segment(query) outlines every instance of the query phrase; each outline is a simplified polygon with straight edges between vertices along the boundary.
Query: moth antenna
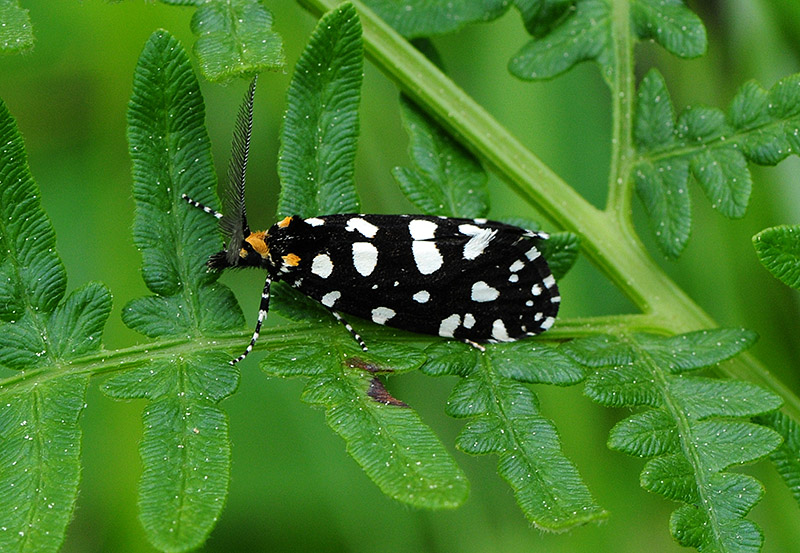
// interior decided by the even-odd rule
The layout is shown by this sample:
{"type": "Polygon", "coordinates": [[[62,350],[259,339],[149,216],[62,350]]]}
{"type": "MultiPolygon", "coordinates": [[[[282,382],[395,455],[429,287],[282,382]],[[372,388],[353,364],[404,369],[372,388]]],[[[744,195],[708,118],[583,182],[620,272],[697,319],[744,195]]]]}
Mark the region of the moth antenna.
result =
{"type": "Polygon", "coordinates": [[[244,238],[251,233],[246,218],[245,193],[246,169],[249,153],[253,122],[253,106],[257,75],[251,82],[247,93],[238,113],[233,135],[231,156],[227,173],[227,185],[223,200],[224,211],[225,215],[220,222],[221,229],[228,238],[226,253],[229,263],[235,264],[244,238]]]}
{"type": "Polygon", "coordinates": [[[182,199],[192,206],[212,215],[218,219],[222,219],[223,214],[199,202],[194,200],[185,194],[181,194],[182,199]]]}
{"type": "Polygon", "coordinates": [[[263,322],[267,317],[269,305],[271,280],[270,276],[268,275],[265,282],[261,298],[257,323],[251,340],[244,352],[236,358],[230,361],[230,365],[234,365],[245,359],[253,349],[258,339],[263,322]]]}

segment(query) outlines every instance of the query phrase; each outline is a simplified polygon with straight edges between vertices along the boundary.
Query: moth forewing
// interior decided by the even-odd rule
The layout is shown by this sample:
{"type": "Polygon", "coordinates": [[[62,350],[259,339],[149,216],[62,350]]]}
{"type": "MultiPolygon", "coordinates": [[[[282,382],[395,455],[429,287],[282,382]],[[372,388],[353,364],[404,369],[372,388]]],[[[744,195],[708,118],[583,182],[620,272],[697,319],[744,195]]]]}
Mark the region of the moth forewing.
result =
{"type": "Polygon", "coordinates": [[[293,220],[275,240],[281,257],[293,252],[303,252],[293,266],[283,265],[276,276],[332,310],[365,318],[377,323],[412,331],[478,342],[515,340],[547,330],[554,322],[560,303],[557,286],[537,246],[547,235],[492,221],[407,215],[364,215],[344,214],[293,220]]]}

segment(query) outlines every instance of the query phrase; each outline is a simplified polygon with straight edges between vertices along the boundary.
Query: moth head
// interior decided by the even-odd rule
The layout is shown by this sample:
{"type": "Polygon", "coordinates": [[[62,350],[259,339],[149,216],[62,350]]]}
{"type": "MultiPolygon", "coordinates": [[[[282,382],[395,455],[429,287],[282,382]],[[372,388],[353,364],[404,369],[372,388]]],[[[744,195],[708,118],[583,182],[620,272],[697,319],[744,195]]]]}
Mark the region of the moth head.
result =
{"type": "Polygon", "coordinates": [[[211,256],[206,264],[210,269],[217,270],[228,268],[261,267],[267,267],[269,259],[269,251],[268,241],[269,235],[264,231],[259,231],[255,232],[251,232],[237,244],[229,244],[227,248],[211,256]],[[229,254],[233,249],[236,253],[235,257],[229,254]]]}

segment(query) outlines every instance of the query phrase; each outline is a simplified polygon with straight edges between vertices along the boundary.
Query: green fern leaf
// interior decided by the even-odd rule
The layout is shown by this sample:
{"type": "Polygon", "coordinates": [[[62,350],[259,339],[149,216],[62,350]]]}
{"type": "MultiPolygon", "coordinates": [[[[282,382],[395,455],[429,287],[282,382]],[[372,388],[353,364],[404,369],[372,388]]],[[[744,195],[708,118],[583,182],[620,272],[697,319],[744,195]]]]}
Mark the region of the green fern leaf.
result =
{"type": "Polygon", "coordinates": [[[85,394],[88,381],[87,377],[66,377],[27,392],[15,393],[3,393],[0,405],[0,430],[4,439],[0,448],[3,470],[0,474],[0,507],[4,511],[3,529],[0,533],[0,550],[11,553],[44,553],[57,551],[60,547],[75,504],[80,476],[80,446],[83,435],[77,421],[85,403],[85,394]]]}
{"type": "Polygon", "coordinates": [[[519,10],[529,34],[535,37],[543,36],[549,33],[574,4],[576,0],[514,0],[515,7],[519,10]]]}
{"type": "Polygon", "coordinates": [[[661,161],[655,163],[643,162],[636,166],[634,176],[637,192],[649,217],[658,246],[665,255],[675,258],[679,256],[688,242],[691,225],[691,205],[688,191],[689,161],[685,159],[661,161]]]}
{"type": "Polygon", "coordinates": [[[246,76],[263,71],[281,69],[285,64],[281,37],[272,27],[272,15],[259,0],[211,0],[199,4],[191,22],[192,31],[198,38],[193,48],[204,76],[212,81],[223,81],[239,76],[246,76]]]}
{"type": "Polygon", "coordinates": [[[493,20],[505,13],[511,3],[506,0],[364,0],[364,4],[374,11],[399,33],[408,38],[425,37],[455,31],[469,23],[486,22],[493,20]]]}
{"type": "Polygon", "coordinates": [[[632,347],[625,341],[615,336],[609,335],[596,335],[590,337],[571,341],[561,347],[561,351],[583,365],[589,367],[602,367],[612,365],[625,365],[631,363],[634,357],[632,347]]]}
{"type": "Polygon", "coordinates": [[[20,6],[18,0],[0,0],[0,33],[0,52],[17,52],[26,50],[32,47],[34,42],[34,38],[28,10],[20,6]]]}
{"type": "Polygon", "coordinates": [[[784,438],[781,446],[771,453],[770,458],[792,494],[796,502],[800,505],[800,426],[792,419],[779,411],[756,417],[756,422],[766,425],[778,432],[784,438]]]}
{"type": "MultiPolygon", "coordinates": [[[[549,79],[563,73],[578,63],[587,60],[596,60],[603,68],[604,73],[608,77],[612,62],[610,48],[610,14],[608,4],[601,0],[586,0],[575,2],[574,10],[569,16],[562,18],[559,24],[550,28],[546,35],[535,37],[516,53],[509,63],[509,71],[519,78],[529,80],[549,79]]],[[[536,24],[528,21],[528,28],[536,24]]]]}
{"type": "MultiPolygon", "coordinates": [[[[617,424],[609,434],[609,447],[648,459],[642,472],[641,483],[645,489],[685,504],[673,513],[670,523],[671,534],[683,545],[694,547],[701,551],[739,552],[760,550],[762,539],[760,528],[743,518],[763,494],[761,485],[750,477],[725,472],[729,467],[758,460],[775,451],[783,439],[775,430],[744,419],[776,410],[782,401],[777,396],[751,383],[685,375],[686,372],[714,365],[748,348],[755,340],[754,333],[741,329],[719,329],[665,337],[637,333],[618,343],[622,357],[633,354],[628,363],[608,369],[596,368],[586,381],[586,395],[604,404],[618,406],[650,406],[655,408],[635,414],[617,424]]],[[[593,339],[587,348],[576,341],[569,351],[591,351],[598,339],[593,339]]],[[[607,359],[614,359],[610,352],[606,352],[607,359]]]]}
{"type": "Polygon", "coordinates": [[[765,229],[753,237],[753,243],[760,261],[768,271],[786,285],[796,289],[800,289],[800,225],[782,226],[765,229]]]}
{"type": "Polygon", "coordinates": [[[576,234],[569,232],[555,232],[550,234],[549,239],[541,243],[541,251],[548,264],[553,275],[556,280],[563,278],[576,262],[580,248],[580,239],[576,234]]]}
{"type": "MultiPolygon", "coordinates": [[[[613,25],[616,14],[612,12],[612,7],[606,0],[574,0],[570,2],[555,0],[517,0],[527,28],[534,37],[510,60],[509,67],[510,72],[521,79],[532,80],[552,78],[570,69],[580,61],[595,60],[601,67],[605,78],[610,82],[616,70],[617,62],[613,48],[613,25]]],[[[670,52],[678,56],[687,58],[701,56],[705,51],[707,43],[705,29],[699,17],[688,9],[682,0],[635,0],[630,3],[630,18],[633,31],[640,40],[653,39],[670,52]]]]}
{"type": "Polygon", "coordinates": [[[323,343],[294,345],[270,350],[260,365],[269,375],[285,377],[304,376],[309,378],[303,396],[304,401],[325,408],[327,424],[345,440],[348,452],[383,492],[397,500],[422,508],[452,508],[464,503],[468,492],[468,481],[439,440],[412,409],[389,394],[378,375],[395,374],[417,369],[424,362],[425,356],[417,350],[402,346],[378,345],[365,352],[357,348],[349,335],[323,343]]]}
{"type": "Polygon", "coordinates": [[[637,364],[615,366],[611,371],[597,371],[587,376],[585,390],[585,394],[594,401],[603,405],[611,407],[636,406],[642,406],[661,407],[663,400],[661,394],[649,374],[647,368],[637,364]]]}
{"type": "MultiPolygon", "coordinates": [[[[244,325],[244,318],[230,290],[215,281],[219,275],[206,271],[205,260],[221,246],[215,219],[183,202],[182,192],[208,205],[218,205],[209,141],[204,126],[204,107],[199,87],[183,47],[165,31],[157,31],[147,41],[134,74],[134,88],[128,111],[128,137],[133,166],[135,202],[134,240],[143,257],[142,275],[153,296],[133,300],[123,310],[123,320],[132,328],[152,337],[179,336],[190,339],[244,325]]],[[[205,352],[199,347],[189,352],[154,358],[148,365],[122,373],[106,382],[103,390],[113,398],[149,398],[143,417],[145,429],[140,449],[143,465],[139,491],[140,516],[149,540],[164,551],[188,551],[204,542],[221,512],[227,492],[230,467],[230,450],[226,415],[216,404],[235,390],[239,372],[228,364],[229,356],[218,352],[205,352]]]]}
{"type": "Polygon", "coordinates": [[[704,330],[686,333],[666,338],[658,337],[648,334],[636,334],[636,341],[640,347],[646,348],[648,353],[659,366],[675,374],[682,372],[711,366],[731,358],[752,346],[757,339],[757,335],[753,332],[746,329],[724,328],[711,331],[704,330]]]}
{"type": "Polygon", "coordinates": [[[557,349],[549,346],[521,342],[488,346],[485,353],[479,353],[465,345],[453,342],[432,344],[426,351],[430,356],[422,371],[433,376],[449,374],[462,377],[448,398],[447,411],[450,416],[471,418],[457,439],[459,449],[472,454],[495,454],[499,455],[498,472],[513,489],[518,503],[529,521],[539,528],[551,531],[562,531],[576,525],[605,518],[608,514],[597,505],[573,465],[560,449],[560,441],[554,425],[539,412],[538,399],[522,382],[545,382],[568,386],[583,379],[583,370],[557,349]]]}
{"type": "Polygon", "coordinates": [[[487,176],[477,159],[466,151],[441,128],[433,122],[408,99],[402,96],[401,105],[404,125],[410,137],[409,153],[414,163],[414,168],[394,168],[393,174],[400,187],[408,199],[424,214],[471,218],[485,217],[489,210],[487,176]]]}
{"type": "Polygon", "coordinates": [[[218,518],[227,493],[230,465],[230,444],[226,414],[215,403],[234,392],[238,382],[238,370],[228,364],[229,356],[223,353],[200,353],[160,362],[151,362],[148,366],[124,372],[108,381],[103,388],[105,393],[116,398],[146,398],[150,400],[144,411],[142,419],[145,431],[139,448],[144,470],[140,482],[139,508],[141,521],[149,538],[155,546],[164,551],[189,551],[203,542],[218,518]]]}
{"type": "Polygon", "coordinates": [[[760,551],[763,543],[763,535],[759,527],[752,522],[743,518],[749,511],[763,496],[763,486],[753,478],[745,475],[730,473],[723,473],[712,476],[704,487],[705,495],[724,497],[726,502],[716,502],[711,508],[723,514],[720,520],[710,521],[706,509],[693,504],[685,505],[674,511],[670,519],[670,530],[680,545],[693,547],[701,551],[718,551],[734,553],[756,553],[760,551]]]}
{"type": "Polygon", "coordinates": [[[679,438],[675,422],[671,415],[663,409],[656,408],[633,415],[620,422],[610,431],[608,444],[611,449],[621,451],[633,456],[646,457],[653,457],[678,452],[680,447],[679,438]]]}
{"type": "Polygon", "coordinates": [[[657,70],[652,69],[640,83],[635,119],[635,134],[640,159],[634,168],[634,178],[638,193],[650,218],[659,248],[669,257],[678,257],[688,242],[691,221],[691,209],[687,189],[690,175],[698,182],[713,207],[729,218],[742,217],[746,211],[752,187],[752,178],[746,163],[775,164],[800,148],[796,130],[800,127],[800,74],[787,77],[767,91],[753,82],[745,84],[734,97],[727,114],[715,108],[689,107],[680,114],[676,123],[665,82],[657,70]]]}
{"type": "Polygon", "coordinates": [[[707,42],[705,29],[700,18],[686,7],[684,0],[636,0],[631,3],[631,18],[636,35],[643,40],[652,39],[674,55],[685,58],[691,58],[703,55],[706,50],[707,42]]]}
{"type": "MultiPolygon", "coordinates": [[[[97,351],[101,347],[102,330],[111,308],[111,294],[102,284],[90,283],[75,290],[65,298],[66,273],[55,249],[55,233],[39,202],[39,192],[28,168],[24,146],[13,118],[4,103],[0,101],[0,227],[0,296],[3,300],[0,310],[0,364],[10,369],[50,371],[80,356],[97,351]]],[[[75,504],[80,473],[81,431],[77,421],[83,409],[88,376],[67,376],[42,381],[33,386],[22,385],[0,390],[0,491],[0,509],[4,514],[0,539],[0,550],[11,552],[54,552],[60,547],[75,504]]]]}
{"type": "Polygon", "coordinates": [[[363,68],[363,51],[360,22],[352,4],[344,4],[320,19],[307,46],[296,65],[287,96],[287,110],[281,133],[281,144],[278,169],[281,181],[281,190],[278,206],[278,217],[297,215],[305,217],[336,213],[359,212],[359,203],[354,182],[354,164],[359,126],[358,115],[363,68]]]}

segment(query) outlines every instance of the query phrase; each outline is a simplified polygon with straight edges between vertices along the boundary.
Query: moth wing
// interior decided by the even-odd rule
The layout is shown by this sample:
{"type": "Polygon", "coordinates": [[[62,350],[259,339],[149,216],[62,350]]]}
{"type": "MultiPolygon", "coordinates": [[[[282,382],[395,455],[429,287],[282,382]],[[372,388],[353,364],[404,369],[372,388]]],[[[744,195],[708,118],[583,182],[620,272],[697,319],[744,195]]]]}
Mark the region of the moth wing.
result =
{"type": "Polygon", "coordinates": [[[316,242],[322,247],[307,254],[288,281],[302,292],[332,309],[410,331],[480,341],[507,341],[542,332],[552,325],[561,302],[558,290],[548,266],[536,247],[546,235],[491,221],[419,216],[334,215],[309,219],[322,238],[316,242]]]}

